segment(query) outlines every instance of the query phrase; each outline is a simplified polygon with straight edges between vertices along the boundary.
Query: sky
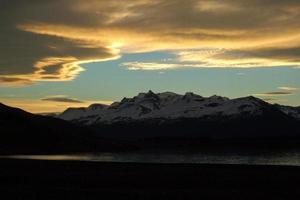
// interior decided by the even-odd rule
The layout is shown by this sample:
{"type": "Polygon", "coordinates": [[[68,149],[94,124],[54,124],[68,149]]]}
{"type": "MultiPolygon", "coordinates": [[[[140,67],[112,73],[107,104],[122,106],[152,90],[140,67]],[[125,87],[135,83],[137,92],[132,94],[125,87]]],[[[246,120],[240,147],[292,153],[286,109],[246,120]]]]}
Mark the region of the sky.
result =
{"type": "Polygon", "coordinates": [[[150,90],[157,92],[171,91],[178,93],[193,92],[204,96],[219,95],[233,98],[252,95],[269,102],[295,106],[300,106],[300,22],[300,2],[296,0],[169,0],[41,0],[0,0],[0,102],[13,106],[19,107],[31,112],[60,112],[69,107],[82,107],[94,103],[102,103],[106,104],[150,90]]]}

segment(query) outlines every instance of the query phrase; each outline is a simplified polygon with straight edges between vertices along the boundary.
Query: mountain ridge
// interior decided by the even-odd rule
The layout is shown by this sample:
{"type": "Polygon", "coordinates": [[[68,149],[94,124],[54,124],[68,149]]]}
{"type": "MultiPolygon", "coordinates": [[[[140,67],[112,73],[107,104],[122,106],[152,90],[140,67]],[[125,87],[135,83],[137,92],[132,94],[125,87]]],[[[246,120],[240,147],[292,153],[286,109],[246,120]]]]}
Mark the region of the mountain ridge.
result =
{"type": "Polygon", "coordinates": [[[110,105],[94,104],[86,108],[69,108],[59,115],[58,117],[67,121],[71,121],[85,125],[92,125],[102,123],[111,124],[124,121],[135,121],[153,119],[168,119],[191,118],[203,118],[219,116],[228,117],[239,117],[243,115],[261,115],[263,109],[270,108],[282,112],[282,115],[287,115],[300,120],[300,109],[296,107],[290,107],[278,105],[273,105],[253,96],[242,97],[233,99],[215,95],[209,97],[205,97],[189,92],[182,95],[171,92],[155,93],[150,90],[148,93],[141,93],[131,98],[124,98],[119,102],[115,102],[110,105]]]}
{"type": "MultiPolygon", "coordinates": [[[[250,102],[262,108],[258,112],[242,113],[239,115],[206,115],[199,118],[186,118],[182,117],[170,118],[145,118],[120,119],[113,122],[115,123],[97,123],[89,125],[74,121],[69,122],[51,117],[43,116],[32,114],[17,108],[14,108],[0,104],[0,125],[1,131],[0,138],[1,142],[0,147],[0,154],[44,154],[88,152],[126,151],[163,149],[170,150],[181,150],[188,151],[194,149],[204,149],[209,150],[222,148],[226,149],[234,146],[237,148],[248,148],[253,149],[274,146],[274,148],[293,148],[298,145],[300,138],[300,121],[290,116],[279,110],[277,105],[271,105],[254,97],[246,97],[237,99],[230,103],[236,106],[235,101],[239,102],[250,102]]],[[[111,107],[99,105],[93,105],[88,108],[97,112],[97,108],[117,110],[121,107],[127,106],[128,102],[131,103],[132,99],[128,98],[123,101],[124,106],[117,103],[111,107]]],[[[145,94],[139,99],[135,99],[152,106],[159,100],[152,94],[145,97],[153,100],[144,102],[145,94]]],[[[190,94],[180,96],[180,102],[191,101],[190,96],[201,101],[203,97],[190,94]]],[[[208,102],[213,103],[230,101],[226,98],[214,96],[208,102]]],[[[178,103],[172,94],[163,94],[164,98],[169,96],[169,100],[173,101],[178,103]]],[[[217,105],[210,105],[213,109],[217,105]]],[[[165,105],[166,101],[159,106],[165,105]]],[[[158,109],[154,105],[153,109],[158,109]]]]}

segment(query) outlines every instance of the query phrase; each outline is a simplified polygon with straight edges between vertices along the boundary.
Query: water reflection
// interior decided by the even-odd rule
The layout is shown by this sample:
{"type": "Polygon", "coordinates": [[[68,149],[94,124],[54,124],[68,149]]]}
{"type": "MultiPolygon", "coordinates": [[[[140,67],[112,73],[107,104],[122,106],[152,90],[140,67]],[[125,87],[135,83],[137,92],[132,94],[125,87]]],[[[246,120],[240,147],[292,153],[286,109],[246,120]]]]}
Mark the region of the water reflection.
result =
{"type": "Polygon", "coordinates": [[[300,166],[300,152],[286,152],[279,154],[257,155],[237,155],[233,154],[229,155],[228,154],[224,155],[203,154],[199,153],[195,154],[172,154],[138,153],[106,153],[96,154],[74,155],[21,155],[1,156],[0,158],[21,159],[44,160],[52,160],[57,161],[61,160],[70,161],[78,161],[101,162],[128,162],[151,163],[188,163],[211,164],[238,164],[261,165],[281,165],[300,166]]]}

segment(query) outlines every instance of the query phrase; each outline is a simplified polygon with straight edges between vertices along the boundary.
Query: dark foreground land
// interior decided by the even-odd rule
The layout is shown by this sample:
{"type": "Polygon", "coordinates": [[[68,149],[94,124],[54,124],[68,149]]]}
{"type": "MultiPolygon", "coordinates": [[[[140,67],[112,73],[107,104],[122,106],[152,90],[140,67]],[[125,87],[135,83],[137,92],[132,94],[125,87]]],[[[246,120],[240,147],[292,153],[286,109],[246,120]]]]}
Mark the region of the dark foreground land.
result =
{"type": "Polygon", "coordinates": [[[137,199],[147,200],[166,199],[225,199],[299,199],[300,195],[300,167],[278,166],[257,166],[235,165],[209,165],[187,164],[149,164],[127,163],[110,163],[66,161],[44,161],[22,160],[2,160],[0,162],[0,191],[1,199],[43,199],[128,199],[132,200],[137,199]]]}

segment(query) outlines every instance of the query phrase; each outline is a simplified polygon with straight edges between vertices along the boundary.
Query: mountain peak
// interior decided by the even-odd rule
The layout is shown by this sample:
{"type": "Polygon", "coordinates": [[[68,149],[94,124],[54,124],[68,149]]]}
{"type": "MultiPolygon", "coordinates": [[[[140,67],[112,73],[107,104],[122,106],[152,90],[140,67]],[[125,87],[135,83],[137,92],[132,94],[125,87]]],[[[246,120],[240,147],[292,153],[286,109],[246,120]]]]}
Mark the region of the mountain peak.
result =
{"type": "Polygon", "coordinates": [[[109,105],[94,103],[96,104],[91,104],[88,108],[88,109],[93,110],[101,109],[105,109],[109,107],[109,105]]]}
{"type": "Polygon", "coordinates": [[[143,97],[148,98],[158,98],[158,95],[153,92],[150,90],[145,94],[145,96],[143,97]]]}
{"type": "Polygon", "coordinates": [[[266,102],[261,99],[250,95],[251,96],[241,97],[234,100],[241,101],[254,102],[258,104],[264,104],[262,105],[268,104],[270,104],[266,102]]]}
{"type": "Polygon", "coordinates": [[[186,92],[184,96],[189,97],[202,97],[199,95],[195,94],[192,92],[186,92]]]}
{"type": "Polygon", "coordinates": [[[229,98],[221,96],[215,95],[211,95],[213,96],[207,97],[212,100],[217,100],[226,101],[231,100],[229,98]]]}
{"type": "Polygon", "coordinates": [[[146,93],[149,94],[156,94],[151,90],[150,90],[146,93]]]}
{"type": "Polygon", "coordinates": [[[139,98],[143,98],[147,97],[156,96],[156,94],[151,90],[147,91],[149,92],[142,92],[140,93],[136,96],[135,97],[139,98]]]}
{"type": "Polygon", "coordinates": [[[264,101],[254,96],[250,95],[251,96],[241,97],[243,98],[251,100],[260,101],[264,101]]]}
{"type": "Polygon", "coordinates": [[[174,96],[179,96],[179,95],[173,92],[171,92],[167,91],[167,92],[158,93],[157,95],[163,98],[165,97],[174,96]]]}

